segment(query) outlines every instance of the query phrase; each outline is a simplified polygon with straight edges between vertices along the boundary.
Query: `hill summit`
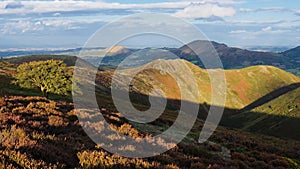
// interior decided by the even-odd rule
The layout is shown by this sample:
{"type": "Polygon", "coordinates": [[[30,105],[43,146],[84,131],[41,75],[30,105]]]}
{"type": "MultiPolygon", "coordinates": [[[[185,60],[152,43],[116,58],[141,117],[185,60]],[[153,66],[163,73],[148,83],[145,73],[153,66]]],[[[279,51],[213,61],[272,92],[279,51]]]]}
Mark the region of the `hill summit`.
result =
{"type": "Polygon", "coordinates": [[[107,56],[111,56],[115,55],[126,54],[130,52],[130,50],[123,46],[114,46],[105,50],[107,50],[107,56]]]}

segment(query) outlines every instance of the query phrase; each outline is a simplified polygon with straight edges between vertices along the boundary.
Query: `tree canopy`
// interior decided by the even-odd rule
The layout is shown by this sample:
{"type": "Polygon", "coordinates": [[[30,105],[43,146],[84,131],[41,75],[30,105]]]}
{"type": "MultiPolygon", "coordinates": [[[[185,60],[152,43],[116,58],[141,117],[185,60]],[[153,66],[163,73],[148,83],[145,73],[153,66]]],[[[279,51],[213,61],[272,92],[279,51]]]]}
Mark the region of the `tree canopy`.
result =
{"type": "Polygon", "coordinates": [[[19,85],[21,87],[28,88],[32,89],[37,88],[42,92],[43,96],[47,96],[48,93],[50,93],[62,95],[67,95],[68,93],[71,89],[71,75],[72,74],[68,73],[68,69],[66,65],[63,61],[53,60],[49,60],[45,61],[37,61],[26,63],[24,63],[18,66],[17,70],[16,81],[19,85]]]}

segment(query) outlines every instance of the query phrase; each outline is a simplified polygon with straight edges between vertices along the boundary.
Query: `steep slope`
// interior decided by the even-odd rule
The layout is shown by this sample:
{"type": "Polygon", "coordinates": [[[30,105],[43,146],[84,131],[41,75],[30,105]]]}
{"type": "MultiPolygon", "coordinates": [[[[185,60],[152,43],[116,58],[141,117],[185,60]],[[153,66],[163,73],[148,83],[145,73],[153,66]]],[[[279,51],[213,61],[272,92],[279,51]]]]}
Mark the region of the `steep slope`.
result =
{"type": "MultiPolygon", "coordinates": [[[[181,99],[180,87],[174,78],[178,78],[185,79],[185,85],[190,85],[194,80],[198,85],[201,97],[199,101],[201,103],[211,104],[211,89],[209,73],[222,73],[221,69],[208,70],[202,69],[188,61],[176,59],[178,60],[157,60],[140,67],[132,69],[122,70],[117,78],[120,84],[124,83],[124,79],[133,73],[137,73],[132,83],[134,90],[147,95],[150,93],[159,97],[159,93],[152,92],[154,89],[163,91],[168,99],[181,99]],[[156,69],[160,68],[163,70],[176,70],[172,75],[156,69]]],[[[263,96],[281,87],[300,82],[299,78],[280,69],[270,66],[255,66],[247,68],[232,70],[225,70],[227,94],[226,95],[226,107],[240,109],[248,105],[263,96]]],[[[101,72],[99,76],[106,77],[106,81],[109,81],[113,73],[101,72]]],[[[185,91],[192,95],[196,91],[185,91]]],[[[104,81],[99,80],[99,83],[104,83],[104,81]]]]}
{"type": "Polygon", "coordinates": [[[300,137],[300,130],[299,126],[300,122],[300,85],[295,85],[294,89],[290,91],[259,106],[249,110],[245,110],[231,116],[227,114],[228,119],[224,120],[224,124],[227,126],[232,126],[232,124],[241,129],[256,132],[272,135],[280,137],[286,137],[290,138],[299,139],[300,137]]]}
{"type": "Polygon", "coordinates": [[[300,110],[300,89],[299,85],[295,88],[297,89],[292,90],[285,94],[278,97],[273,100],[253,109],[253,111],[260,112],[262,112],[270,114],[274,114],[282,116],[292,117],[296,117],[300,118],[300,114],[296,112],[298,111],[296,110],[300,110]]]}

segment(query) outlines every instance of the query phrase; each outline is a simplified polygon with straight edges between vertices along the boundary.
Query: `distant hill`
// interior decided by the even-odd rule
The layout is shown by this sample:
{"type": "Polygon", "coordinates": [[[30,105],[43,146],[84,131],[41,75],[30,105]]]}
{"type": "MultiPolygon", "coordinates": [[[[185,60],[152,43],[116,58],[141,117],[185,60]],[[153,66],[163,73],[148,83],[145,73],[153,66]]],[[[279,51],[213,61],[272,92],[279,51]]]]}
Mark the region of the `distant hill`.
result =
{"type": "Polygon", "coordinates": [[[230,47],[225,44],[218,43],[213,41],[197,40],[183,46],[179,48],[169,48],[151,49],[147,48],[143,49],[129,49],[122,47],[115,47],[121,51],[109,53],[102,61],[102,64],[107,65],[111,65],[116,66],[123,61],[126,57],[131,56],[135,58],[135,63],[140,63],[135,66],[139,66],[145,63],[144,60],[151,60],[148,58],[173,59],[175,55],[177,58],[184,59],[197,65],[203,68],[205,68],[198,56],[190,48],[196,49],[201,57],[211,55],[212,50],[215,50],[219,56],[225,69],[229,69],[244,68],[249,66],[260,65],[268,65],[277,67],[286,70],[295,74],[298,72],[295,69],[299,67],[300,58],[298,57],[290,60],[292,53],[297,53],[296,49],[280,53],[260,51],[253,51],[234,47],[230,47]],[[152,55],[154,50],[156,50],[156,56],[152,55]],[[173,53],[171,54],[165,54],[167,53],[173,53]]]}
{"type": "Polygon", "coordinates": [[[245,49],[253,51],[258,51],[269,52],[280,53],[290,49],[292,47],[288,46],[243,46],[243,49],[245,49]]]}
{"type": "Polygon", "coordinates": [[[296,47],[292,49],[286,51],[282,53],[284,55],[290,58],[295,58],[293,59],[298,58],[300,58],[300,46],[296,47]]]}
{"type": "MultiPolygon", "coordinates": [[[[135,67],[140,66],[150,61],[157,59],[174,59],[174,57],[186,60],[193,63],[198,66],[205,68],[201,61],[189,47],[191,46],[199,52],[201,56],[209,56],[214,49],[220,57],[223,64],[223,68],[228,69],[234,69],[257,65],[267,65],[274,66],[292,73],[300,77],[300,60],[299,53],[300,47],[277,53],[278,52],[272,52],[242,49],[235,47],[231,47],[224,44],[212,41],[197,40],[184,45],[179,48],[170,48],[166,47],[162,48],[156,48],[133,49],[122,46],[117,46],[109,48],[100,47],[96,48],[89,48],[85,49],[81,48],[60,50],[56,50],[18,51],[19,50],[11,51],[0,51],[0,56],[4,58],[11,56],[22,56],[27,55],[40,56],[37,54],[44,55],[58,55],[65,56],[69,55],[76,56],[81,52],[81,58],[95,65],[99,65],[101,60],[101,66],[113,68],[119,65],[125,58],[129,57],[132,63],[127,61],[127,64],[123,64],[123,67],[135,67]]],[[[284,48],[280,49],[279,51],[286,49],[284,48]]]]}
{"type": "Polygon", "coordinates": [[[27,55],[29,56],[15,57],[8,58],[2,59],[9,62],[17,65],[27,62],[36,61],[48,60],[52,59],[57,60],[61,60],[65,62],[68,66],[74,66],[76,62],[77,58],[76,56],[62,55],[27,55]]]}
{"type": "MultiPolygon", "coordinates": [[[[254,65],[272,65],[281,68],[285,68],[290,66],[290,63],[285,59],[283,55],[277,53],[265,52],[253,51],[232,47],[228,47],[227,45],[218,43],[213,41],[212,42],[200,40],[198,40],[190,43],[179,48],[181,57],[194,63],[193,59],[197,59],[197,57],[191,48],[196,49],[199,54],[203,56],[207,55],[206,53],[210,52],[206,50],[212,50],[206,46],[208,46],[211,44],[215,49],[219,56],[222,62],[225,69],[241,68],[254,65]]],[[[198,65],[203,66],[201,62],[197,61],[198,65]]]]}
{"type": "Polygon", "coordinates": [[[281,54],[285,56],[286,60],[288,60],[291,64],[292,62],[291,66],[287,67],[287,69],[286,70],[300,77],[300,46],[297,47],[292,49],[291,49],[281,53],[281,54]]]}
{"type": "MultiPolygon", "coordinates": [[[[201,98],[198,102],[210,104],[211,102],[211,87],[208,72],[222,71],[220,70],[205,70],[185,60],[175,59],[177,60],[157,60],[137,68],[123,70],[118,78],[122,84],[123,83],[122,79],[125,79],[127,75],[135,72],[139,72],[132,83],[134,88],[138,91],[144,94],[148,94],[153,89],[160,89],[165,92],[167,97],[171,99],[181,99],[181,96],[179,88],[176,82],[172,77],[172,75],[166,74],[154,68],[160,67],[163,69],[168,69],[173,67],[177,71],[174,75],[186,80],[186,85],[191,82],[193,77],[185,77],[190,74],[189,71],[191,70],[199,87],[201,94],[201,98]]],[[[278,68],[270,66],[254,66],[242,69],[225,70],[226,81],[227,85],[227,94],[226,107],[240,109],[253,102],[259,98],[281,87],[300,82],[299,78],[278,68]]],[[[104,78],[99,79],[111,79],[112,74],[103,71],[99,76],[108,76],[104,78]]],[[[99,83],[106,83],[103,81],[99,81],[99,83]]],[[[194,90],[189,93],[193,95],[194,90]]]]}
{"type": "Polygon", "coordinates": [[[127,54],[131,52],[130,49],[127,48],[123,46],[114,46],[114,47],[107,49],[106,48],[107,56],[110,56],[117,55],[124,54],[122,55],[127,54]]]}

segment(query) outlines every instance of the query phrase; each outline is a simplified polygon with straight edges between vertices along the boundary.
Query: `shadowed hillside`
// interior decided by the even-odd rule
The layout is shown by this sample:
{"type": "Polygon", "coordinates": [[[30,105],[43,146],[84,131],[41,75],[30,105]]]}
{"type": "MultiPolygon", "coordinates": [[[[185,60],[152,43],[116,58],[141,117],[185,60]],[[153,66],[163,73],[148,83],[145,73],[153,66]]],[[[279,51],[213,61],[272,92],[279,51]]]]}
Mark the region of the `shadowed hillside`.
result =
{"type": "Polygon", "coordinates": [[[237,112],[239,113],[229,113],[225,115],[223,121],[225,126],[231,126],[239,128],[250,131],[263,133],[265,134],[269,134],[280,137],[287,137],[296,139],[300,139],[299,122],[297,119],[300,119],[300,95],[299,82],[276,90],[266,95],[242,109],[237,112]],[[254,113],[259,112],[261,113],[254,113]]]}

